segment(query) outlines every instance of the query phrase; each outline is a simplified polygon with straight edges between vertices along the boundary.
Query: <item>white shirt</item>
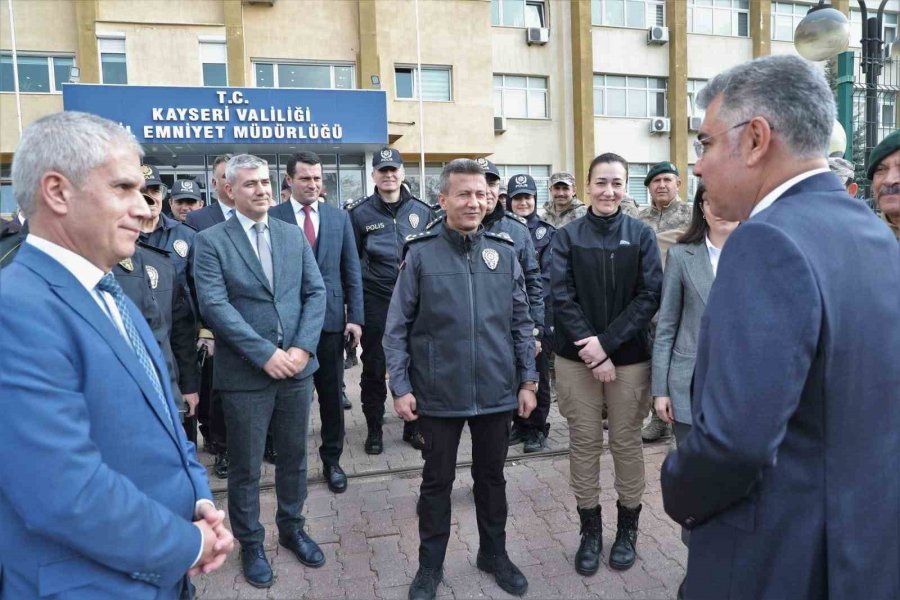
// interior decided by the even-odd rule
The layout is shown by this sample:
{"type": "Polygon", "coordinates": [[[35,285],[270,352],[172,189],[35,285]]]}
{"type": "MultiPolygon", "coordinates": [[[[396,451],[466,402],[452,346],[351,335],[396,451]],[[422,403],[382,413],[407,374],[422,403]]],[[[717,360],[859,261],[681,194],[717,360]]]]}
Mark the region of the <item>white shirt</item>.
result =
{"type": "Polygon", "coordinates": [[[829,172],[829,168],[819,168],[802,173],[781,184],[766,195],[753,209],[749,218],[753,218],[757,214],[772,205],[778,199],[789,189],[798,183],[817,174],[829,172]]]}
{"type": "Polygon", "coordinates": [[[233,207],[229,207],[220,201],[217,204],[222,212],[225,220],[227,221],[231,215],[237,212],[233,207]]]}
{"type": "MultiPolygon", "coordinates": [[[[290,202],[295,215],[296,221],[302,232],[304,228],[306,214],[303,210],[303,204],[291,197],[290,202]]],[[[318,215],[319,206],[319,202],[312,202],[310,205],[310,217],[312,221],[316,239],[318,239],[319,231],[319,213],[318,215]]]]}
{"type": "MultiPolygon", "coordinates": [[[[254,228],[256,222],[238,211],[235,211],[235,215],[238,219],[247,237],[254,252],[259,259],[259,254],[257,248],[257,234],[254,228]]],[[[265,239],[268,244],[270,249],[272,248],[270,233],[268,226],[268,215],[266,214],[258,221],[266,224],[267,226],[264,232],[265,239]]]]}
{"type": "Polygon", "coordinates": [[[717,268],[721,251],[721,249],[714,246],[707,235],[705,238],[708,255],[712,268],[713,273],[715,278],[717,272],[717,268]]]}
{"type": "MultiPolygon", "coordinates": [[[[114,323],[122,336],[128,341],[121,315],[118,310],[114,300],[110,294],[95,288],[104,275],[100,269],[83,257],[74,252],[38,236],[33,233],[29,233],[24,242],[30,245],[46,254],[57,262],[73,275],[92,297],[101,309],[111,316],[114,323]]],[[[195,504],[195,519],[202,504],[208,504],[214,508],[214,503],[208,499],[200,499],[195,504]]],[[[202,555],[204,534],[201,530],[201,541],[198,553],[192,567],[198,563],[202,555]]]]}

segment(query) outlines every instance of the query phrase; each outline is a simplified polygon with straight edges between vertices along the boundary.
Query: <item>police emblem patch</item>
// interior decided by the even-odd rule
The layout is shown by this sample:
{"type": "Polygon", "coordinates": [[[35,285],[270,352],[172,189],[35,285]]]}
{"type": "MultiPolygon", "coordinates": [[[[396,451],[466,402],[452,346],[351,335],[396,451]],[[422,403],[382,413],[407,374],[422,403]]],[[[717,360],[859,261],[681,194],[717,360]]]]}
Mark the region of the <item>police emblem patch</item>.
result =
{"type": "Polygon", "coordinates": [[[148,277],[150,281],[151,288],[156,289],[158,285],[159,279],[159,275],[157,270],[152,266],[146,264],[145,269],[148,277]]]}
{"type": "Polygon", "coordinates": [[[184,191],[193,191],[193,182],[188,180],[184,180],[182,184],[184,191]]]}
{"type": "Polygon", "coordinates": [[[485,263],[490,270],[495,270],[498,264],[499,260],[499,253],[495,250],[491,248],[487,248],[482,251],[482,257],[485,263]]]}
{"type": "Polygon", "coordinates": [[[488,167],[488,164],[486,159],[482,157],[476,158],[476,162],[480,167],[484,168],[483,169],[488,167]]]}
{"type": "Polygon", "coordinates": [[[535,236],[537,240],[541,240],[546,234],[547,232],[547,228],[542,226],[537,228],[535,232],[535,236]]]}
{"type": "Polygon", "coordinates": [[[392,151],[388,149],[383,149],[380,154],[383,159],[390,159],[392,156],[392,151]]]}
{"type": "Polygon", "coordinates": [[[408,219],[410,224],[414,229],[419,227],[420,220],[419,215],[415,213],[413,213],[409,215],[408,219]]]}
{"type": "Polygon", "coordinates": [[[518,175],[515,179],[515,183],[518,185],[525,185],[527,181],[526,176],[524,175],[518,175]]]}
{"type": "Polygon", "coordinates": [[[133,271],[133,263],[131,257],[126,258],[119,262],[119,264],[125,271],[129,272],[133,271]]]}
{"type": "Polygon", "coordinates": [[[173,244],[173,248],[177,254],[183,258],[187,257],[189,247],[187,242],[181,239],[177,239],[173,244]]]}

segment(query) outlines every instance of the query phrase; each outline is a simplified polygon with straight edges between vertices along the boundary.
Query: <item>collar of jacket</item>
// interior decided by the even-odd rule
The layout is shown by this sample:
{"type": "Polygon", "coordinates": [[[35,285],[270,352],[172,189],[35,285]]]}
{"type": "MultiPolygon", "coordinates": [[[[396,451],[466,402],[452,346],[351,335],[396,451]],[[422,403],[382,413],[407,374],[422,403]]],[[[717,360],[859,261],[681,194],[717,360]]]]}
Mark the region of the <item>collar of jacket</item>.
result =
{"type": "Polygon", "coordinates": [[[650,207],[658,213],[664,213],[669,210],[677,207],[682,200],[677,196],[670,200],[663,208],[658,208],[655,203],[651,199],[650,207]]]}
{"type": "Polygon", "coordinates": [[[546,212],[557,217],[559,217],[579,207],[584,206],[584,204],[578,197],[574,196],[571,201],[563,210],[558,211],[551,197],[546,204],[546,212]]]}
{"type": "Polygon", "coordinates": [[[505,214],[506,210],[505,206],[500,202],[498,201],[495,206],[494,210],[490,213],[485,215],[483,219],[482,223],[486,228],[501,220],[505,214]]]}
{"type": "Polygon", "coordinates": [[[405,202],[413,196],[408,192],[405,187],[401,186],[400,189],[400,196],[397,202],[393,203],[389,203],[385,202],[377,188],[375,190],[373,199],[381,210],[392,214],[398,212],[405,202]],[[395,207],[392,209],[389,207],[395,207]]]}
{"type": "Polygon", "coordinates": [[[452,229],[445,224],[441,229],[441,235],[450,242],[451,246],[457,249],[461,252],[465,252],[474,246],[483,236],[485,229],[483,225],[479,225],[478,229],[475,232],[466,234],[452,229]]]}
{"type": "Polygon", "coordinates": [[[588,208],[586,215],[586,221],[599,231],[606,232],[618,225],[622,218],[623,213],[620,206],[613,215],[605,216],[599,216],[594,213],[592,208],[588,208]]]}

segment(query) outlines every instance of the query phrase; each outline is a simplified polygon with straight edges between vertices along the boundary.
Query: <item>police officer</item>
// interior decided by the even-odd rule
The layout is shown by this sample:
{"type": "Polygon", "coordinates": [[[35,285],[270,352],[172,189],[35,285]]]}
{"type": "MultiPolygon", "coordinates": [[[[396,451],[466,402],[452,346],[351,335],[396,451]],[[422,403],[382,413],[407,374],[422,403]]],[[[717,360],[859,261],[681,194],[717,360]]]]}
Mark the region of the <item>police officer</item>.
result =
{"type": "Polygon", "coordinates": [[[180,222],[184,222],[188,214],[203,207],[201,191],[199,184],[194,180],[177,180],[172,189],[169,200],[169,206],[173,217],[180,222]]]}
{"type": "MultiPolygon", "coordinates": [[[[357,200],[348,206],[362,268],[365,322],[361,341],[362,349],[361,401],[368,428],[364,449],[369,454],[380,454],[383,450],[382,427],[387,390],[385,382],[386,369],[382,340],[388,308],[399,271],[404,241],[407,236],[422,232],[434,216],[430,206],[412,195],[401,184],[404,177],[402,158],[396,149],[384,148],[374,154],[372,162],[372,178],[376,189],[374,194],[357,200]]],[[[420,450],[424,445],[416,423],[409,422],[404,425],[403,440],[420,450]]]]}
{"type": "Polygon", "coordinates": [[[522,274],[513,245],[506,237],[485,231],[480,225],[486,206],[486,184],[483,170],[474,160],[456,159],[443,168],[439,200],[447,215],[444,224],[410,240],[390,307],[384,340],[395,412],[407,422],[419,422],[426,441],[418,510],[420,543],[419,568],[408,592],[410,600],[434,599],[441,577],[450,531],[451,498],[459,441],[464,425],[468,423],[472,439],[473,473],[479,544],[476,566],[481,570],[493,574],[498,585],[510,594],[523,595],[529,586],[526,578],[507,556],[505,540],[507,505],[503,472],[512,410],[526,418],[535,406],[534,341],[522,274]]]}
{"type": "Polygon", "coordinates": [[[514,415],[510,439],[512,444],[520,439],[524,441],[523,450],[526,453],[538,452],[545,447],[545,441],[549,428],[547,421],[551,402],[550,389],[549,359],[552,321],[550,307],[549,294],[551,243],[556,230],[552,225],[540,219],[537,213],[537,188],[534,180],[530,175],[522,174],[511,177],[506,188],[508,190],[507,209],[525,220],[535,249],[536,259],[541,271],[545,313],[545,319],[539,353],[536,358],[537,369],[540,377],[537,395],[537,407],[526,420],[514,415]]]}

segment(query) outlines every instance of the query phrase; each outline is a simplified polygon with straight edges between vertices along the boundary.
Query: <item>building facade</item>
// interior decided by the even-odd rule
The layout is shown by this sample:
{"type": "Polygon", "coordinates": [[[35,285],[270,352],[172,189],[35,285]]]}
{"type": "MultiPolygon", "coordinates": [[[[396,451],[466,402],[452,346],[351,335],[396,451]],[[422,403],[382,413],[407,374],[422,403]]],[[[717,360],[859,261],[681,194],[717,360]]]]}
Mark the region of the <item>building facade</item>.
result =
{"type": "MultiPolygon", "coordinates": [[[[720,71],[758,55],[795,52],[792,32],[814,2],[801,0],[353,0],[0,0],[0,213],[13,211],[9,168],[22,124],[64,107],[81,83],[108,86],[163,86],[154,91],[167,106],[182,107],[191,89],[208,88],[201,104],[210,105],[217,92],[245,88],[292,90],[284,97],[288,105],[305,105],[308,89],[331,90],[335,98],[367,91],[383,96],[384,108],[364,117],[380,122],[360,144],[336,140],[268,140],[180,139],[143,140],[148,162],[156,163],[167,180],[208,175],[213,156],[222,151],[250,151],[269,158],[274,179],[282,175],[287,156],[302,148],[323,155],[328,197],[342,201],[372,191],[368,165],[373,151],[387,142],[403,152],[412,191],[434,200],[441,164],[458,156],[489,157],[507,176],[525,171],[536,177],[544,199],[550,172],[568,169],[584,182],[586,165],[597,152],[615,151],[630,161],[630,194],[646,203],[642,181],[649,164],[670,159],[686,174],[687,196],[693,191],[691,140],[702,113],[692,100],[706,81],[720,71]],[[423,190],[419,164],[424,151],[425,182],[423,190]]],[[[897,37],[900,0],[890,0],[882,34],[887,42],[897,37]]],[[[861,17],[848,0],[832,0],[833,5],[851,17],[853,46],[859,48],[861,17]]],[[[899,102],[887,95],[881,108],[882,127],[897,127],[899,102]]]]}

